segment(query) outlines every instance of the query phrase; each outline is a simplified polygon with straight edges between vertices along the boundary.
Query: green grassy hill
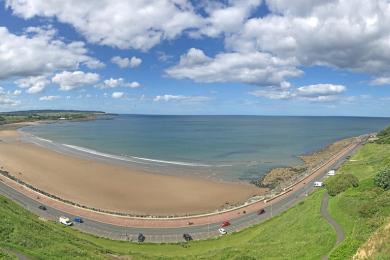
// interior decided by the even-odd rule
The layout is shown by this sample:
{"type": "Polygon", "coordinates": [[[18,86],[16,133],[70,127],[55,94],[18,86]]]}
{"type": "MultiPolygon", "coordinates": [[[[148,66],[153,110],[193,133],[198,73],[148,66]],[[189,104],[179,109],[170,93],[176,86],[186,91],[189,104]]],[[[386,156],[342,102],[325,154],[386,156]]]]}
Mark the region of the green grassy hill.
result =
{"type": "MultiPolygon", "coordinates": [[[[135,259],[241,259],[319,259],[331,251],[336,240],[335,233],[332,228],[320,215],[320,203],[325,190],[319,190],[308,197],[302,202],[277,217],[238,233],[231,234],[221,238],[204,241],[194,241],[187,244],[139,244],[128,242],[113,241],[88,235],[52,222],[43,221],[4,197],[0,198],[0,257],[11,257],[12,252],[16,252],[39,259],[88,259],[111,258],[115,255],[124,257],[128,256],[135,259]]],[[[390,161],[390,144],[372,144],[365,145],[346,163],[342,167],[339,172],[344,173],[350,173],[358,177],[360,184],[358,188],[351,188],[330,199],[329,210],[331,214],[342,226],[346,234],[346,239],[340,246],[333,250],[330,259],[350,259],[361,245],[379,228],[384,225],[390,214],[390,194],[374,186],[373,177],[379,169],[389,165],[390,161]]],[[[387,252],[389,243],[383,245],[380,250],[387,252]]]]}
{"type": "Polygon", "coordinates": [[[15,123],[36,121],[43,120],[57,120],[62,117],[71,120],[90,119],[95,117],[98,115],[106,114],[104,112],[94,111],[89,111],[67,110],[31,110],[27,111],[6,112],[0,113],[0,125],[4,124],[15,123]]]}

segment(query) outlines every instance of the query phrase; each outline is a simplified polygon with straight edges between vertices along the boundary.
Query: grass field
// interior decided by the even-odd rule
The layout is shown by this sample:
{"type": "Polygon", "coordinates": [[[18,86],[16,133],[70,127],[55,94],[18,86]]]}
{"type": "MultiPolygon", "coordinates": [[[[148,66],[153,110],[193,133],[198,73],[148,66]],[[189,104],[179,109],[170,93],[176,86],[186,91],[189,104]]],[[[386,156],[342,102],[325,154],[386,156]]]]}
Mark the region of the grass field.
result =
{"type": "Polygon", "coordinates": [[[357,176],[360,181],[360,186],[354,189],[350,189],[343,193],[331,199],[329,205],[329,210],[331,214],[342,226],[346,234],[346,239],[332,254],[330,259],[347,259],[353,256],[359,247],[379,228],[387,222],[387,217],[390,216],[390,191],[384,191],[374,186],[373,177],[379,170],[386,166],[390,166],[390,145],[367,144],[354,155],[351,160],[343,165],[339,172],[344,173],[351,173],[357,176]]]}
{"type": "MultiPolygon", "coordinates": [[[[336,239],[334,231],[320,215],[320,203],[324,191],[320,190],[311,195],[304,201],[280,215],[263,223],[237,233],[231,234],[222,238],[204,241],[194,241],[187,244],[143,244],[115,241],[99,238],[64,227],[52,222],[44,222],[7,199],[0,197],[0,249],[0,257],[10,257],[9,250],[41,259],[99,259],[114,255],[121,256],[129,256],[134,259],[239,259],[319,259],[333,248],[336,239]]],[[[360,187],[350,189],[343,193],[331,198],[329,209],[332,215],[342,226],[346,233],[346,240],[332,252],[330,259],[350,259],[356,251],[379,227],[385,223],[386,217],[390,215],[390,194],[373,186],[372,178],[378,169],[382,168],[390,162],[390,145],[368,144],[361,148],[355,156],[341,168],[340,172],[346,172],[354,174],[361,180],[360,187]]],[[[388,250],[386,243],[377,254],[379,256],[388,250]]]]}

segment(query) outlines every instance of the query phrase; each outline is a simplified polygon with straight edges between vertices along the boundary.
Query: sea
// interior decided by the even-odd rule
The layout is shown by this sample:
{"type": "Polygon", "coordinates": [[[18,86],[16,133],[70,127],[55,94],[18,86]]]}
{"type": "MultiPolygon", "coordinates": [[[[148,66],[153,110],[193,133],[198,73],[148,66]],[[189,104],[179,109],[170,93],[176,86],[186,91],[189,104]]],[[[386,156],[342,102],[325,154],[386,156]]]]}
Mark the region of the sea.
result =
{"type": "Polygon", "coordinates": [[[341,139],[379,131],[390,124],[390,118],[348,117],[300,117],[278,116],[178,116],[144,115],[118,115],[100,117],[96,120],[75,122],[65,121],[47,124],[41,124],[24,128],[23,130],[33,135],[82,152],[108,157],[120,158],[137,168],[158,172],[162,174],[187,175],[196,175],[229,181],[249,181],[259,178],[275,167],[294,166],[302,164],[298,156],[311,153],[341,139]]]}

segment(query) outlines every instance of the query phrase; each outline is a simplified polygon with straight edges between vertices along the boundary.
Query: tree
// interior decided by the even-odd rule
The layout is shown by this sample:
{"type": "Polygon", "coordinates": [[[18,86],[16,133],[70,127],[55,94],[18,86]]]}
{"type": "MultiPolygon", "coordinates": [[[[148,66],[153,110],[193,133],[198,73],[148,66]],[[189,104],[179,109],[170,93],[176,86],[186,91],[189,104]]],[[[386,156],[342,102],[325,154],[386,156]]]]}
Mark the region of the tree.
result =
{"type": "Polygon", "coordinates": [[[325,182],[325,186],[328,191],[329,195],[334,196],[346,190],[351,187],[358,187],[359,185],[359,181],[357,177],[351,174],[338,174],[338,175],[328,178],[325,182]]]}
{"type": "Polygon", "coordinates": [[[386,190],[390,189],[390,168],[387,168],[382,170],[375,176],[374,181],[375,185],[376,183],[376,186],[380,187],[385,190],[386,190]]]}

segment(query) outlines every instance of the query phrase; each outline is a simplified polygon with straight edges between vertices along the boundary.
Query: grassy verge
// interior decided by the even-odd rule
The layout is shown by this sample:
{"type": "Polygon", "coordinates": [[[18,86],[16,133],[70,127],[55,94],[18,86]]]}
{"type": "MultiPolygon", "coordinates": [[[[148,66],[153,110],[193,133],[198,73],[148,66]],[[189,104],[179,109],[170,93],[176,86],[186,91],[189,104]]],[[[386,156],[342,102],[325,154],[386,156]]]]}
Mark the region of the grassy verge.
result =
{"type": "Polygon", "coordinates": [[[0,246],[0,259],[5,260],[16,260],[17,258],[17,257],[10,255],[4,248],[3,250],[0,246]]]}
{"type": "Polygon", "coordinates": [[[353,188],[332,198],[329,204],[329,210],[334,219],[341,224],[346,234],[346,239],[337,249],[332,252],[330,259],[348,259],[352,257],[360,246],[381,226],[385,223],[387,217],[390,216],[390,191],[385,192],[381,189],[374,186],[373,177],[378,171],[390,162],[390,145],[368,144],[359,150],[357,154],[352,157],[350,162],[344,164],[340,170],[341,173],[349,173],[358,177],[361,185],[357,188],[353,188]]]}
{"type": "Polygon", "coordinates": [[[173,244],[165,245],[147,244],[139,245],[134,243],[114,241],[95,237],[70,229],[64,228],[58,224],[49,222],[44,222],[5,198],[0,198],[0,218],[2,222],[0,229],[0,247],[10,248],[27,255],[44,259],[72,259],[76,258],[95,259],[106,257],[108,253],[116,255],[128,255],[135,259],[159,259],[164,258],[203,259],[209,258],[226,259],[256,259],[260,258],[287,259],[318,259],[332,248],[335,241],[335,236],[333,230],[321,217],[319,213],[320,202],[323,192],[316,192],[302,203],[280,215],[264,223],[237,233],[232,234],[222,238],[205,241],[195,241],[188,244],[173,244]]]}
{"type": "Polygon", "coordinates": [[[9,200],[2,197],[0,199],[0,248],[8,248],[29,256],[47,259],[56,259],[65,258],[69,259],[80,258],[99,258],[101,250],[97,246],[92,244],[85,240],[82,240],[65,232],[60,226],[53,223],[40,221],[38,218],[9,200]]]}

